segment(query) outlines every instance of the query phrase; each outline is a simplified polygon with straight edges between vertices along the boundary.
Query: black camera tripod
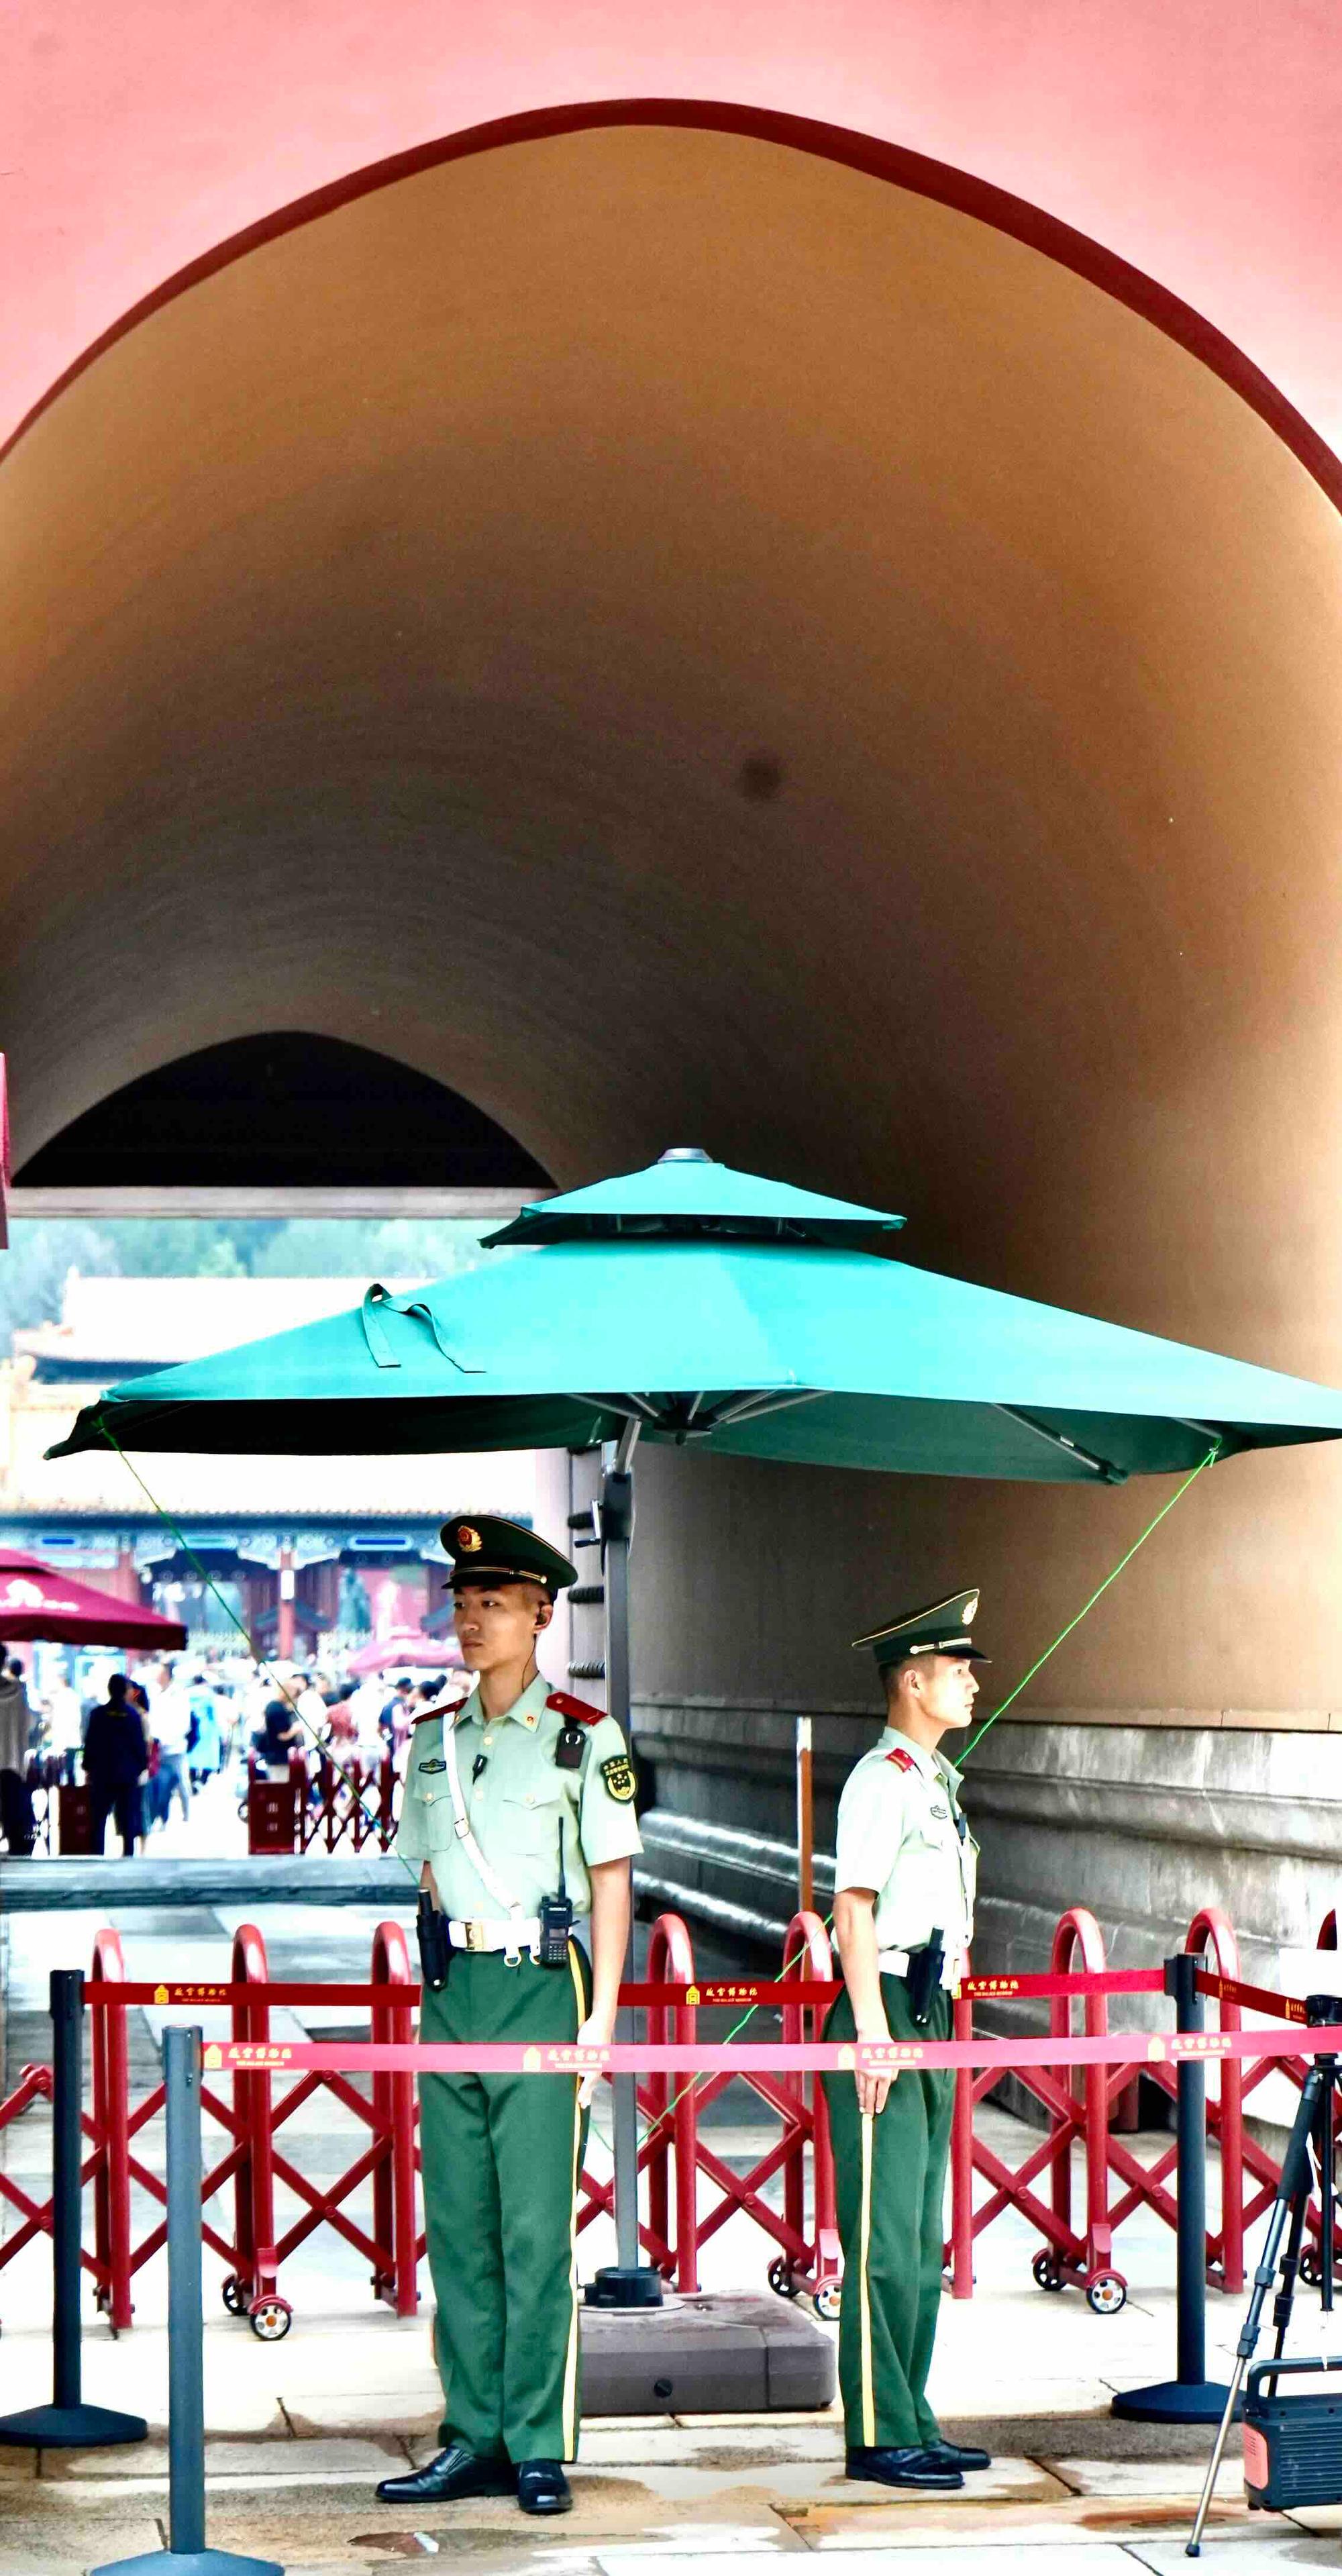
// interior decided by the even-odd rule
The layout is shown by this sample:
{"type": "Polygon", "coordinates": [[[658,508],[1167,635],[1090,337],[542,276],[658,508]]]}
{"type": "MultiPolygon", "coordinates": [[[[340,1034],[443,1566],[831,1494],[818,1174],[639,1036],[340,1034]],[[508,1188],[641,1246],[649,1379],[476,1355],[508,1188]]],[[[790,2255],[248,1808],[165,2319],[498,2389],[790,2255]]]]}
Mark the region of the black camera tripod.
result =
{"type": "MultiPolygon", "coordinates": [[[[1235,2366],[1185,2555],[1198,2558],[1211,2498],[1247,2370],[1256,2348],[1267,2296],[1281,2272],[1273,2307],[1274,2359],[1282,2360],[1298,2277],[1319,2283],[1323,2311],[1333,2310],[1335,2191],[1334,2102],[1340,2081],[1338,2056],[1323,2052],[1309,2067],[1289,2138],[1260,2261],[1255,2269],[1251,2298],[1237,2346],[1235,2366]],[[1318,2175],[1321,2221],[1317,2270],[1311,2252],[1303,2251],[1307,2214],[1313,2186],[1311,2151],[1318,2175]]],[[[1313,2027],[1342,2026],[1342,1998],[1321,1993],[1306,1998],[1306,2020],[1313,2027]]]]}

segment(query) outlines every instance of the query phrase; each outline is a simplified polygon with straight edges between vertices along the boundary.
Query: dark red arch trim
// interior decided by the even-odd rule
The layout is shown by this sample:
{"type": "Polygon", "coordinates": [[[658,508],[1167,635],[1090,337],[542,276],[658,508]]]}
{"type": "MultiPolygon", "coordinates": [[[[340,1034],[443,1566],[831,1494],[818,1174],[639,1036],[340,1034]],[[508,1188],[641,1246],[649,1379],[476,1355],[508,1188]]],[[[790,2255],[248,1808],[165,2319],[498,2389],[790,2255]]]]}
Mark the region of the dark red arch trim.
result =
{"type": "Polygon", "coordinates": [[[1342,460],[1240,348],[1188,304],[1112,251],[1006,190],[912,150],[826,123],[743,105],[704,100],[640,99],[596,101],[534,111],[487,123],[384,159],[318,189],[235,234],[172,275],[101,334],[52,384],[0,448],[0,462],[64,391],[104,353],[152,313],[247,253],[378,189],[446,163],[516,144],[588,130],[643,125],[716,131],[765,140],[836,162],[929,199],[991,226],[1065,267],[1136,312],[1213,371],[1263,419],[1338,507],[1342,510],[1342,460]]]}

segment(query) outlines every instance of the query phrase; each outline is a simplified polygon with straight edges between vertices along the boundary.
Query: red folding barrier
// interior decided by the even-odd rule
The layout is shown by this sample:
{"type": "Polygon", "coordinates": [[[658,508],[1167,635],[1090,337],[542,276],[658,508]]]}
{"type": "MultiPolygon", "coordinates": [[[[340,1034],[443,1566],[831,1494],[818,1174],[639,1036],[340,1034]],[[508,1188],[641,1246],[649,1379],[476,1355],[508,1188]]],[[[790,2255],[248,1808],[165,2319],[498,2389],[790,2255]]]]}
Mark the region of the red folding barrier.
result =
{"type": "MultiPolygon", "coordinates": [[[[84,2259],[95,2275],[97,2301],[116,2333],[132,2321],[131,2283],[136,2272],[165,2246],[166,2219],[158,2221],[137,2247],[132,2240],[131,2184],[135,2184],[166,2213],[164,2181],[135,2153],[135,2141],[164,2107],[164,2086],[158,2083],[132,2110],[129,2098],[129,2065],[124,1962],[118,1935],[107,1929],[97,1936],[86,1998],[92,2005],[93,2105],[83,2127],[95,2146],[89,2169],[94,2179],[94,2254],[84,2259]]],[[[240,2156],[235,2111],[203,2084],[202,2109],[224,2128],[228,2142],[225,2155],[203,2178],[203,2204],[237,2174],[240,2156]]],[[[233,2267],[242,2268],[241,2251],[205,2219],[202,2238],[233,2267]]],[[[246,2036],[234,2014],[234,2036],[246,2036]]]]}
{"type": "MultiPolygon", "coordinates": [[[[1016,2168],[1009,2167],[974,2131],[974,2110],[1000,2079],[993,2069],[959,2071],[952,2123],[952,2227],[945,2253],[956,2298],[973,2295],[972,2249],[977,2237],[1009,2208],[1025,2219],[1045,2240],[1033,2261],[1034,2279],[1045,2290],[1061,2290],[1070,2280],[1083,2288],[1095,2314],[1116,2314],[1126,2300],[1126,2282],[1112,2265],[1112,2231],[1107,2202],[1109,2090],[1102,2065],[1059,2073],[1046,2068],[1017,2070],[1015,2079],[1042,2103],[1049,2115],[1049,2131],[1016,2168]],[[1086,2218],[1082,2234],[1072,2226],[1072,2150],[1078,2138],[1085,2144],[1086,2218]],[[991,2184],[990,2196],[976,2209],[972,2203],[975,2173],[991,2184]],[[1047,2170],[1051,2187],[1047,2204],[1033,2186],[1047,2170]]],[[[1108,1988],[1159,1993],[1163,1983],[1159,1970],[1110,1977],[1099,1925],[1086,1908],[1070,1908],[1055,1930],[1048,1979],[965,1979],[954,2008],[954,2037],[972,2039],[974,2002],[983,1989],[999,1995],[1054,1985],[1050,2000],[1050,2035],[1061,2039],[1071,2028],[1073,1991],[1056,1992],[1055,1980],[1074,1980],[1073,1961],[1079,1951],[1085,2034],[1093,2038],[1108,2035],[1108,1988]]]]}
{"type": "Polygon", "coordinates": [[[330,1752],[320,1750],[312,1773],[302,1752],[291,1752],[286,1778],[271,1779],[255,1755],[249,1757],[246,1807],[249,1854],[304,1853],[315,1847],[329,1854],[343,1844],[357,1853],[373,1840],[383,1852],[390,1848],[396,1832],[396,1764],[390,1753],[375,1763],[361,1764],[355,1756],[337,1761],[330,1752]]]}
{"type": "MultiPolygon", "coordinates": [[[[406,2065],[363,2067],[369,2082],[339,2066],[294,2063],[289,2083],[270,2025],[274,2007],[326,2001],[368,2010],[373,2042],[401,2047],[412,2038],[418,1991],[400,1925],[384,1923],[375,1936],[370,1985],[271,1982],[260,1932],[239,1929],[228,1978],[216,1984],[130,1984],[115,1933],[99,1934],[88,1984],[93,2078],[86,2177],[92,2180],[93,2242],[83,2257],[112,2330],[131,2324],[133,2275],[165,2242],[162,2218],[134,2244],[132,2184],[163,2210],[165,2191],[136,2144],[164,2104],[161,2084],[131,2107],[126,2010],[131,2006],[228,2006],[234,2042],[268,2059],[232,2065],[231,2102],[206,2086],[202,2105],[224,2134],[223,2152],[204,2183],[206,2201],[231,2187],[232,2241],[207,2220],[204,2239],[225,2263],[224,2303],[267,2339],[287,2332],[292,2311],[279,2286],[283,2263],[319,2226],[330,2225],[370,2261],[373,2291],[409,2317],[418,2304],[417,2109],[414,2072],[406,2065]],[[322,2191],[284,2150],[283,2131],[323,2085],[369,2132],[348,2171],[322,2191]],[[300,2204],[292,2225],[276,2228],[277,2186],[300,2204]],[[348,2206],[367,2184],[372,2202],[371,2233],[348,2206]]],[[[770,2247],[769,2283],[782,2295],[810,2294],[822,2314],[836,2312],[840,2270],[832,2159],[821,2076],[801,2063],[773,2065],[639,2070],[640,2170],[649,2180],[638,2236],[648,2259],[684,2292],[699,2287],[700,2249],[739,2211],[761,2228],[770,2247]],[[745,2082],[779,2119],[779,2137],[740,2175],[701,2137],[699,2112],[735,2080],[745,2082]]],[[[1074,2281],[1101,2315],[1121,2306],[1126,2287],[1112,2260],[1113,2230],[1142,2207],[1174,2226],[1173,2146],[1145,2168],[1112,2130],[1112,2113],[1140,2071],[1173,2091],[1174,2061],[1144,2041],[1141,2054],[1093,2064],[1016,2066],[1014,2075],[1046,2109],[1049,2130],[1012,2169],[973,2131],[976,2106],[1000,2079],[1000,2066],[958,2070],[953,2119],[950,2263],[956,2296],[972,2294],[974,2242],[997,2217],[1012,2209],[1037,2233],[1034,2278],[1050,2290],[1074,2281]],[[1085,2149],[1085,2214],[1074,2219],[1072,2163],[1078,2144],[1085,2149]],[[977,2176],[989,2187],[979,2209],[972,2204],[977,2176]]],[[[694,2048],[702,2007],[776,2005],[786,2050],[816,2042],[837,1987],[825,1927],[808,1912],[789,1925],[780,1978],[696,1982],[690,1934],[680,1917],[665,1914],[653,1925],[646,1978],[621,1989],[621,2003],[645,2008],[650,2042],[694,2048]]],[[[1160,1969],[1109,1971],[1095,1918],[1073,1908],[1059,1922],[1046,1976],[965,1977],[954,2010],[955,2039],[973,2041],[975,2002],[1005,1996],[1047,1998],[1060,2061],[1079,1999],[1088,2040],[1106,2038],[1110,1995],[1163,1992],[1160,1969]]],[[[1275,2062],[1303,2081],[1301,2059],[1255,2063],[1223,2058],[1208,2120],[1222,2147],[1222,2224],[1208,2240],[1209,2279],[1232,2291],[1242,2285],[1244,2228],[1259,2215],[1279,2179],[1272,2157],[1243,2135],[1243,2100],[1275,2062]],[[1245,2207],[1241,2166],[1248,2163],[1256,2194],[1245,2207]]],[[[1207,1909],[1190,1925],[1186,1949],[1209,1957],[1198,1986],[1217,2002],[1223,2033],[1239,2029],[1243,2005],[1303,2020],[1303,2005],[1240,1985],[1234,1934],[1224,1916],[1207,1909]]],[[[50,2225],[50,2209],[1,2176],[0,2191],[24,2222],[0,2250],[1,2265],[50,2225]]],[[[613,2179],[580,2176],[579,2228],[613,2212],[613,2179]]],[[[50,2086],[45,2070],[28,2070],[11,2104],[0,2105],[1,2128],[50,2086]]]]}
{"type": "MultiPolygon", "coordinates": [[[[793,2239],[807,2245],[805,2159],[808,2138],[811,2150],[812,2204],[810,2248],[800,2264],[785,2251],[769,2267],[770,2286],[786,2297],[808,2291],[820,2316],[837,2316],[842,2260],[836,2212],[834,2167],[827,2102],[819,2075],[784,2077],[797,2105],[784,2173],[784,2219],[793,2239]]],[[[833,1962],[827,1933],[812,1912],[795,1915],[784,1940],[782,1982],[824,1984],[833,1977],[833,1962]]],[[[789,2046],[820,2038],[829,2003],[817,1998],[808,2002],[800,1996],[782,2006],[783,2040],[789,2046]]]]}
{"type": "MultiPolygon", "coordinates": [[[[697,2106],[694,2080],[680,2082],[673,2095],[670,2076],[654,2072],[639,2090],[646,2123],[639,2163],[648,2173],[648,2251],[681,2293],[697,2291],[697,2106]],[[671,2165],[674,2157],[675,2240],[670,2229],[671,2165]]],[[[688,1929],[681,1917],[665,1913],[654,1922],[648,1946],[647,1983],[672,1983],[687,1990],[684,2001],[658,2001],[647,2006],[647,2036],[650,2041],[694,2043],[697,2033],[697,2007],[687,1999],[694,1986],[693,1951],[688,1929]]],[[[580,2226],[596,2214],[598,2204],[588,2193],[580,2226]]]]}
{"type": "MultiPolygon", "coordinates": [[[[1208,2283],[1236,2296],[1244,2289],[1244,2067],[1238,2059],[1226,2058],[1218,2068],[1215,2091],[1209,2079],[1207,2091],[1207,2129],[1219,2146],[1221,2202],[1219,2230],[1207,2238],[1208,2283]]],[[[1238,1941],[1229,1919],[1219,1907],[1200,1910],[1190,1925],[1184,1946],[1188,1952],[1213,1958],[1217,1979],[1237,1980],[1239,1967],[1238,1941]]],[[[1238,2001],[1219,1991],[1215,1997],[1219,2030],[1238,2030],[1243,2025],[1238,2001]]]]}
{"type": "Polygon", "coordinates": [[[337,1763],[325,1750],[317,1756],[315,1772],[297,1809],[298,1847],[304,1853],[315,1845],[330,1854],[344,1841],[357,1853],[372,1839],[383,1852],[390,1848],[396,1829],[395,1807],[396,1767],[391,1754],[364,1767],[355,1757],[337,1763]]]}
{"type": "MultiPolygon", "coordinates": [[[[1276,2195],[1281,2166],[1244,2128],[1244,2104],[1272,2072],[1284,2075],[1300,2090],[1305,2080],[1307,2059],[1285,2056],[1246,2067],[1223,2064],[1220,2105],[1209,2104],[1209,2118],[1220,2130],[1222,2149],[1223,2205],[1231,2214],[1223,2219],[1225,2288],[1243,2287],[1243,2232],[1254,2224],[1276,2195]],[[1245,2173],[1257,2187],[1246,2194],[1245,2173]]],[[[1213,1922],[1221,1928],[1215,1943],[1216,1973],[1199,1980],[1203,1990],[1217,1999],[1222,2029],[1241,2030],[1243,2007],[1303,2024],[1306,2007],[1297,1999],[1243,1984],[1238,1978],[1239,1954],[1234,1934],[1225,1918],[1212,1913],[1197,1917],[1188,1937],[1190,1949],[1200,1925],[1213,1922]]],[[[1306,2211],[1306,2241],[1301,2255],[1300,2278],[1316,2287],[1323,2276],[1320,2255],[1322,2217],[1318,2203],[1311,2198],[1306,2211]]],[[[1331,1910],[1322,1921],[1316,1947],[1321,1951],[1336,1950],[1336,1914],[1331,1910]]],[[[1342,2132],[1342,2103],[1334,2102],[1334,2127],[1342,2132]]]]}
{"type": "MultiPolygon", "coordinates": [[[[19,2214],[21,2223],[0,2245],[0,2270],[13,2259],[40,2233],[51,2233],[51,2198],[39,2203],[0,2168],[0,2198],[19,2214]]],[[[52,2100],[52,2070],[45,2066],[24,2066],[15,2092],[0,2104],[0,2131],[18,2119],[38,2100],[52,2100]]]]}
{"type": "MultiPolygon", "coordinates": [[[[125,2009],[91,2012],[92,2123],[97,2153],[93,2200],[95,2255],[98,2283],[95,2298],[115,2334],[131,2325],[131,2232],[128,2031],[125,2009]]],[[[95,1938],[89,1985],[97,1989],[124,1983],[124,1959],[117,1933],[103,1929],[95,1938]]]]}
{"type": "MultiPolygon", "coordinates": [[[[740,2209],[780,2248],[768,2272],[771,2285],[784,2297],[808,2291],[823,2314],[835,2309],[839,2266],[832,2169],[823,2091],[819,2078],[798,2073],[743,2069],[739,2075],[723,2071],[684,2086],[675,2103],[677,2175],[677,2244],[675,2250],[650,2247],[655,2261],[684,2287],[697,2287],[697,2253],[740,2209]],[[780,2119],[780,2136],[744,2175],[739,2175],[705,2143],[698,2130],[699,2114],[734,2081],[747,2083],[780,2119]],[[818,2188],[814,2187],[811,2230],[806,2227],[804,2157],[809,2147],[815,2162],[818,2141],[818,2188]],[[697,2176],[705,2175],[719,2196],[702,2214],[697,2207],[697,2176]],[[782,2174],[783,2208],[776,2211],[764,2197],[765,2187],[782,2174]]],[[[785,2041],[801,2040],[810,2021],[818,2032],[820,2015],[836,1991],[828,1936],[818,1917],[805,1911],[794,1917],[786,1936],[782,1978],[775,1988],[745,1989],[742,2000],[782,1999],[785,2041]],[[789,1992],[791,1972],[804,1966],[810,1972],[789,1992]]],[[[694,2010],[688,1996],[680,2010],[692,2018],[694,2010]]],[[[688,1933],[676,1922],[688,1951],[688,1933]]]]}

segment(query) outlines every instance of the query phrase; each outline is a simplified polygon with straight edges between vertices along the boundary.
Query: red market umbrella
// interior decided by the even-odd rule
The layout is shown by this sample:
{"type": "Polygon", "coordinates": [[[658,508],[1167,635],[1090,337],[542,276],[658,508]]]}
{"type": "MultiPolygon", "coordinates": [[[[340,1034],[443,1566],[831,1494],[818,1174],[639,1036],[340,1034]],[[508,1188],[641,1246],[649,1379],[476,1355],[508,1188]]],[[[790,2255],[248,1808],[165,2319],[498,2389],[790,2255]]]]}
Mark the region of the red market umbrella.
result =
{"type": "Polygon", "coordinates": [[[455,1639],[435,1637],[417,1629],[394,1629],[385,1638],[373,1639],[353,1653],[348,1660],[347,1671],[351,1677],[361,1677],[393,1667],[439,1671],[460,1667],[461,1657],[455,1639]]]}
{"type": "Polygon", "coordinates": [[[156,1613],[71,1579],[68,1575],[14,1549],[0,1546],[0,1638],[7,1642],[38,1640],[88,1646],[99,1645],[171,1652],[186,1647],[186,1629],[156,1613]]]}

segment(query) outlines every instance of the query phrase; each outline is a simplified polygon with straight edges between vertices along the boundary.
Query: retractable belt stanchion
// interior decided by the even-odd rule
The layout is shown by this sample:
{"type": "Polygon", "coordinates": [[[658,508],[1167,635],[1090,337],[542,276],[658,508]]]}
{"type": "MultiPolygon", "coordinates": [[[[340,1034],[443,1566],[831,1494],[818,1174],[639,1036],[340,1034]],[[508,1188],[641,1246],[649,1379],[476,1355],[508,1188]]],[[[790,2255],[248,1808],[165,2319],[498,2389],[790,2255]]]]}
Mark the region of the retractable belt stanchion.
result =
{"type": "Polygon", "coordinates": [[[202,2294],[201,2033],[198,2027],[166,2029],[164,2043],[167,2120],[167,2225],[169,2276],[169,2455],[170,2509],[168,2549],[107,2563],[90,2576],[206,2576],[285,2576],[278,2562],[209,2549],[205,2539],[205,2481],[202,2294]]]}
{"type": "MultiPolygon", "coordinates": [[[[1218,2423],[1231,2393],[1226,2385],[1206,2378],[1206,2065],[1190,2057],[1180,2062],[1176,2076],[1177,2221],[1176,2246],[1177,2346],[1175,2380],[1117,2394],[1112,2401],[1113,2414],[1130,2420],[1158,2423],[1218,2423]]],[[[1166,1990],[1176,2001],[1176,2027],[1180,2033],[1198,2033],[1204,2029],[1205,2006],[1196,1981],[1201,1962],[1197,1954],[1183,1951],[1165,1962],[1166,1990]]]]}
{"type": "Polygon", "coordinates": [[[53,2238],[53,2393],[51,2403],[0,2419],[0,2444],[11,2447],[90,2448],[144,2441],[148,2429],[142,2417],[82,2403],[81,2382],[82,2085],[83,1975],[79,1970],[56,1970],[49,1979],[53,2042],[52,2234],[53,2238]]]}

